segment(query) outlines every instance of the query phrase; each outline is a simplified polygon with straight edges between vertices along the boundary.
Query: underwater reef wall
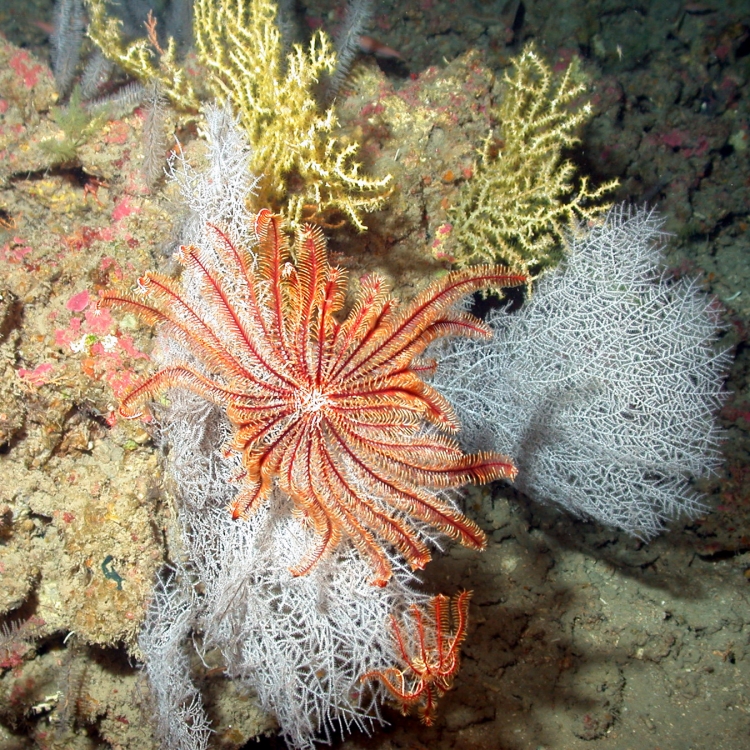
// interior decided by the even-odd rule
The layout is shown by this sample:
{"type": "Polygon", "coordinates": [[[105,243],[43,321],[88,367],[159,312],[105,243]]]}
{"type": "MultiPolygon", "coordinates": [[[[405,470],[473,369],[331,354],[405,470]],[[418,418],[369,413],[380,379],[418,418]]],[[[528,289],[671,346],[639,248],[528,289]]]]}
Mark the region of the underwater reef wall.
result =
{"type": "MultiPolygon", "coordinates": [[[[343,541],[312,580],[287,571],[321,538],[322,517],[297,512],[275,494],[264,512],[244,522],[225,512],[243,467],[216,452],[232,430],[216,409],[183,393],[160,394],[155,421],[123,421],[116,409],[154,369],[152,332],[133,315],[97,307],[100,293],[131,290],[148,269],[176,278],[178,246],[194,231],[205,193],[185,208],[184,191],[161,174],[170,154],[215,180],[242,181],[205,143],[206,122],[199,110],[165,104],[157,118],[145,107],[100,113],[71,92],[60,98],[45,60],[4,40],[0,44],[0,473],[0,730],[3,742],[49,747],[150,747],[193,722],[183,744],[239,747],[251,737],[276,730],[274,712],[293,745],[384,720],[396,725],[374,742],[445,746],[520,741],[553,747],[558,733],[567,748],[641,746],[649,740],[702,736],[693,711],[675,726],[676,713],[697,702],[723,714],[733,739],[743,725],[745,630],[746,507],[748,476],[741,454],[747,422],[742,346],[731,379],[736,392],[724,409],[730,440],[731,472],[700,481],[713,515],[690,503],[693,522],[645,546],[596,523],[583,524],[538,505],[502,483],[451,499],[489,541],[485,552],[447,545],[426,568],[420,591],[413,572],[398,567],[384,595],[370,585],[360,549],[343,541]],[[277,638],[258,627],[279,609],[289,653],[276,654],[277,638]],[[154,702],[186,709],[165,723],[152,723],[154,702]],[[389,703],[426,720],[400,719],[389,703]],[[146,662],[152,687],[133,665],[146,662]],[[151,138],[157,119],[165,138],[151,138]],[[260,564],[268,576],[246,574],[260,564]]],[[[324,222],[331,263],[346,269],[352,285],[346,306],[375,273],[384,276],[406,307],[430,283],[445,280],[457,255],[456,208],[502,151],[497,116],[505,76],[533,29],[545,28],[537,7],[488,19],[439,2],[378,5],[370,33],[388,32],[395,48],[449,50],[461,28],[478,48],[421,71],[397,60],[385,75],[373,62],[357,64],[334,103],[341,143],[355,143],[363,174],[391,179],[388,199],[364,217],[369,231],[357,232],[356,222],[324,222]],[[405,41],[395,19],[420,33],[405,41]]],[[[611,198],[662,196],[671,229],[683,228],[668,250],[669,263],[678,265],[675,248],[700,242],[699,261],[716,274],[700,282],[732,306],[725,341],[746,339],[741,254],[743,191],[728,191],[747,141],[745,87],[732,67],[745,56],[730,24],[705,37],[706,61],[699,87],[662,70],[650,82],[608,30],[574,50],[537,48],[556,76],[563,76],[581,49],[592,120],[575,133],[584,144],[556,156],[625,183],[611,198]],[[662,116],[678,105],[680,121],[662,116]]],[[[687,10],[671,25],[665,51],[697,24],[716,22],[717,13],[687,10]]],[[[343,19],[343,8],[310,3],[310,23],[343,19]]],[[[299,174],[282,176],[280,190],[299,196],[299,174]]],[[[236,200],[236,215],[263,208],[251,201],[236,200]]],[[[559,23],[565,28],[584,11],[575,7],[559,23]]],[[[697,268],[685,259],[677,271],[692,278],[697,268]]],[[[710,438],[702,464],[716,464],[710,438]]],[[[651,517],[653,531],[663,521],[661,505],[651,517]]],[[[253,238],[245,217],[235,228],[253,238]]],[[[628,529],[650,528],[640,515],[628,529]]],[[[716,399],[715,376],[705,399],[716,399]]],[[[150,101],[165,100],[155,86],[150,101]]]]}

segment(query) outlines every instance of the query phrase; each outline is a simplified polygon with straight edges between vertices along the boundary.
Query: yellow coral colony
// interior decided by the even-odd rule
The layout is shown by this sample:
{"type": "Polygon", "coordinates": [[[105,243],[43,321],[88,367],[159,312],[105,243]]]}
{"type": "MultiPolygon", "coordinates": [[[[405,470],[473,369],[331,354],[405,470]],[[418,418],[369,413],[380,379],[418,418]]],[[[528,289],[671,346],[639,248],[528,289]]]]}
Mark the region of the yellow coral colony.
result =
{"type": "Polygon", "coordinates": [[[573,60],[559,80],[555,80],[550,69],[529,44],[514,62],[514,71],[506,76],[501,102],[493,114],[500,124],[497,137],[491,132],[486,139],[475,175],[463,187],[458,202],[449,213],[452,229],[450,236],[451,250],[457,264],[463,266],[478,262],[504,263],[523,273],[537,272],[558,262],[564,245],[566,231],[581,222],[591,220],[609,208],[599,199],[618,184],[612,181],[590,192],[586,177],[582,177],[577,192],[573,193],[574,165],[561,159],[561,150],[577,142],[576,131],[591,115],[590,105],[570,105],[586,88],[581,81],[577,59],[573,60]]]}
{"type": "Polygon", "coordinates": [[[143,81],[155,82],[161,91],[177,106],[189,109],[197,109],[201,106],[185,71],[176,61],[177,47],[175,40],[170,38],[166,50],[161,49],[153,34],[126,44],[123,42],[121,31],[122,21],[106,14],[106,0],[86,0],[89,16],[88,35],[107,58],[115,62],[128,73],[143,81]],[[158,53],[158,65],[154,61],[155,53],[158,53]]]}
{"type": "Polygon", "coordinates": [[[254,152],[252,168],[264,177],[260,202],[276,205],[287,191],[286,178],[295,174],[303,186],[298,194],[287,194],[287,217],[297,226],[307,203],[321,212],[336,210],[343,212],[360,231],[365,229],[360,213],[378,208],[385,198],[390,175],[378,180],[359,175],[360,166],[355,160],[358,144],[344,144],[331,134],[338,123],[331,107],[321,114],[312,92],[321,74],[334,72],[336,57],[327,35],[320,30],[313,35],[307,52],[296,44],[286,61],[286,70],[282,72],[280,35],[275,22],[276,4],[265,0],[195,0],[195,41],[201,62],[212,72],[213,86],[219,99],[228,100],[239,113],[254,152]]]}
{"type": "MultiPolygon", "coordinates": [[[[238,114],[252,146],[252,170],[263,177],[258,204],[280,207],[292,227],[298,227],[303,216],[321,218],[340,211],[361,231],[365,229],[362,214],[380,207],[388,193],[389,175],[381,179],[364,177],[355,158],[359,146],[355,143],[346,144],[332,134],[338,124],[332,107],[321,113],[313,93],[321,75],[332,73],[337,59],[327,35],[320,30],[313,35],[307,50],[295,44],[286,60],[282,62],[282,42],[276,23],[276,5],[270,0],[194,0],[194,38],[199,61],[208,73],[207,84],[214,97],[229,103],[238,114]]],[[[121,39],[118,21],[105,17],[103,0],[88,0],[91,16],[89,35],[109,57],[139,79],[156,79],[167,96],[178,106],[198,107],[197,97],[174,60],[174,41],[170,40],[167,50],[160,54],[158,67],[153,63],[156,42],[141,39],[125,47],[121,39]]]]}

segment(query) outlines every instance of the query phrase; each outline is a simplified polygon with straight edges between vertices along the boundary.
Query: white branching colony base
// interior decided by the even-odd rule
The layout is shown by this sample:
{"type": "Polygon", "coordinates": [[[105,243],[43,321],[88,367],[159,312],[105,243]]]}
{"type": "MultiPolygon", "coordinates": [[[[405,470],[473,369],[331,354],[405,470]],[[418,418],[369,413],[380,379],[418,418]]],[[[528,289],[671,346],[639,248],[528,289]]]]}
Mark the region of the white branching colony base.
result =
{"type": "Polygon", "coordinates": [[[371,586],[372,570],[348,542],[340,550],[305,576],[293,577],[289,570],[315,539],[291,513],[289,503],[279,496],[245,521],[234,521],[226,509],[238,487],[231,481],[240,469],[239,462],[223,460],[217,449],[228,438],[229,428],[218,409],[185,392],[177,392],[161,425],[170,448],[169,461],[172,476],[178,485],[181,545],[186,562],[167,572],[158,588],[139,642],[146,658],[146,669],[157,706],[158,724],[164,747],[206,748],[210,732],[199,693],[190,679],[187,650],[193,647],[192,633],[202,633],[201,653],[217,648],[223,656],[228,677],[242,682],[256,694],[263,709],[275,715],[291,747],[310,747],[316,735],[330,738],[332,732],[348,730],[352,724],[368,730],[380,717],[377,704],[385,697],[377,684],[362,685],[359,677],[371,671],[383,670],[399,661],[387,623],[391,612],[403,618],[410,603],[425,603],[428,597],[412,589],[413,576],[402,567],[394,567],[394,576],[385,588],[371,586]]]}

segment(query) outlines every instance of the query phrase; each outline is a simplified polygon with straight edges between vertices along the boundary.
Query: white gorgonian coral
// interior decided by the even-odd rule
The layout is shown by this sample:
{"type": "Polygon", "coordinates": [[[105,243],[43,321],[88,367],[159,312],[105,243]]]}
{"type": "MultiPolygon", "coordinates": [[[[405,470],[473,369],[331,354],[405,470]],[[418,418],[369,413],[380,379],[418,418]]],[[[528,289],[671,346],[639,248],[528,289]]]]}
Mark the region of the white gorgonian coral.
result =
{"type": "Polygon", "coordinates": [[[139,641],[156,705],[157,722],[164,747],[205,748],[207,724],[198,693],[192,686],[185,653],[192,633],[201,633],[201,654],[218,648],[223,657],[226,675],[257,694],[259,706],[276,717],[291,747],[308,749],[316,738],[330,741],[333,733],[347,731],[352,725],[366,730],[381,721],[378,706],[385,694],[377,685],[362,686],[361,676],[397,664],[398,658],[387,622],[391,612],[407,618],[410,603],[425,603],[429,597],[410,588],[413,577],[402,564],[384,589],[370,585],[371,570],[349,542],[305,576],[294,577],[289,570],[312,542],[312,531],[290,513],[289,501],[276,492],[270,502],[245,521],[233,521],[227,509],[238,489],[232,479],[242,470],[238,460],[225,460],[219,449],[232,432],[221,411],[192,394],[175,390],[161,420],[162,435],[170,446],[169,469],[176,488],[183,563],[159,585],[139,641]]]}
{"type": "MultiPolygon", "coordinates": [[[[289,571],[314,543],[313,531],[301,513],[293,514],[290,501],[278,491],[246,520],[233,520],[228,509],[239,490],[242,465],[238,455],[225,456],[222,450],[233,431],[223,411],[185,390],[171,389],[168,406],[160,408],[159,425],[168,454],[167,469],[173,483],[179,531],[174,535],[175,561],[159,581],[139,640],[151,689],[162,747],[203,750],[209,741],[210,730],[201,695],[191,678],[189,654],[194,642],[201,655],[216,649],[223,657],[225,674],[257,695],[259,706],[276,717],[290,747],[311,748],[315,739],[330,739],[334,732],[356,726],[366,730],[381,720],[378,705],[387,695],[377,681],[361,682],[364,674],[382,672],[400,661],[388,622],[390,616],[409,622],[411,604],[426,604],[429,598],[412,587],[417,580],[395,553],[391,562],[394,573],[384,588],[371,585],[372,569],[348,541],[306,575],[296,577],[289,571]]],[[[252,219],[244,202],[255,184],[248,172],[248,150],[227,109],[207,109],[208,169],[198,172],[182,159],[172,165],[172,174],[190,211],[180,237],[185,244],[206,245],[214,239],[206,235],[206,222],[220,223],[234,242],[252,244],[252,219]]],[[[196,368],[204,367],[188,352],[186,343],[164,335],[159,338],[157,358],[162,365],[177,361],[191,361],[196,368]]],[[[186,269],[182,278],[193,305],[200,306],[202,290],[186,269]]]]}
{"type": "Polygon", "coordinates": [[[672,279],[662,268],[660,220],[651,212],[620,207],[612,209],[604,222],[572,240],[569,254],[558,269],[541,279],[531,300],[517,313],[500,311],[489,318],[496,335],[491,342],[455,341],[442,356],[434,384],[452,402],[464,424],[467,447],[497,450],[510,455],[518,465],[517,487],[538,501],[551,501],[576,514],[590,517],[646,539],[660,532],[668,520],[683,515],[694,517],[704,509],[689,479],[706,475],[720,462],[715,414],[720,404],[729,355],[716,349],[717,317],[710,300],[695,281],[672,279]]]}

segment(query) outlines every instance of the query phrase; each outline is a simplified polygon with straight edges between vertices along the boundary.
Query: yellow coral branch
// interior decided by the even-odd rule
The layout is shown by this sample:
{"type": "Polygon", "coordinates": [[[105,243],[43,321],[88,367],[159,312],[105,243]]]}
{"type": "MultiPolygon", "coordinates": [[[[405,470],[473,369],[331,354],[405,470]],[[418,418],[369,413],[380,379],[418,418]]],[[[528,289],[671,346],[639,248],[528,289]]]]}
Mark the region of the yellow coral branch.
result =
{"type": "MultiPolygon", "coordinates": [[[[89,13],[88,35],[106,57],[116,63],[128,73],[143,82],[152,81],[157,83],[161,92],[177,105],[188,109],[197,110],[200,105],[194,90],[188,79],[184,70],[177,62],[175,39],[169,38],[166,51],[154,46],[150,38],[146,37],[125,44],[122,37],[122,22],[118,19],[107,15],[105,0],[86,0],[89,13]]],[[[154,38],[154,24],[148,28],[149,37],[154,38]]]]}
{"type": "Polygon", "coordinates": [[[575,101],[587,88],[581,80],[577,59],[572,62],[557,82],[550,69],[529,44],[515,61],[514,72],[506,74],[502,101],[493,113],[500,124],[498,135],[490,133],[484,143],[475,176],[463,187],[458,203],[449,214],[453,228],[450,238],[453,254],[459,266],[489,261],[507,264],[528,274],[530,269],[544,269],[559,260],[565,241],[566,232],[581,222],[590,221],[609,208],[600,200],[618,184],[615,180],[591,191],[583,177],[574,194],[575,167],[561,158],[562,149],[576,143],[578,129],[592,116],[589,103],[576,107],[575,101]]]}
{"type": "Polygon", "coordinates": [[[276,7],[270,0],[195,0],[194,13],[195,40],[199,58],[211,74],[210,84],[219,99],[230,102],[239,115],[253,149],[252,168],[264,178],[259,202],[280,206],[286,200],[286,213],[291,225],[300,225],[303,207],[315,203],[319,212],[342,211],[360,231],[365,228],[360,214],[378,208],[385,199],[390,176],[380,179],[361,177],[356,159],[357,144],[345,144],[332,134],[338,124],[332,107],[321,113],[314,97],[314,90],[323,74],[332,74],[337,59],[329,38],[321,31],[314,33],[307,49],[295,44],[283,65],[281,57],[282,43],[276,24],[276,7]],[[300,185],[295,191],[289,192],[289,178],[300,185]]]}
{"type": "MultiPolygon", "coordinates": [[[[334,72],[337,58],[327,34],[316,31],[306,49],[297,44],[282,61],[282,41],[276,25],[276,4],[270,0],[194,0],[194,38],[199,61],[208,74],[206,83],[211,93],[222,102],[229,102],[238,114],[252,148],[251,170],[263,176],[258,204],[281,208],[293,228],[301,225],[303,209],[313,206],[316,217],[340,211],[361,231],[365,229],[362,214],[379,208],[389,193],[390,174],[381,179],[362,176],[357,158],[358,144],[346,143],[334,135],[338,123],[332,107],[321,112],[313,94],[321,76],[334,72]]],[[[141,80],[156,80],[164,94],[178,106],[197,110],[200,104],[183,68],[176,61],[176,44],[171,38],[164,53],[154,43],[153,22],[149,30],[152,39],[145,38],[124,44],[119,20],[106,16],[104,0],[87,0],[90,13],[89,35],[107,57],[141,80]]]]}

